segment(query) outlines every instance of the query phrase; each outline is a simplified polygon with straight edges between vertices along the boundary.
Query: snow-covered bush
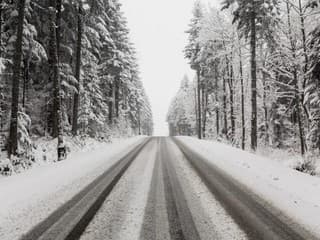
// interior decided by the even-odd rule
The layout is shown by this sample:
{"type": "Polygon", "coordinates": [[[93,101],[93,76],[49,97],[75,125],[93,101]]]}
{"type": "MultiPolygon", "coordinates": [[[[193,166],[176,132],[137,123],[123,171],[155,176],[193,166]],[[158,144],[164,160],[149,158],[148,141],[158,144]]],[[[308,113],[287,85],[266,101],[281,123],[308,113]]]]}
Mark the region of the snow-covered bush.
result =
{"type": "Polygon", "coordinates": [[[14,168],[10,160],[6,158],[7,159],[0,159],[0,175],[2,175],[7,176],[12,175],[13,171],[14,173],[14,168]]]}
{"type": "Polygon", "coordinates": [[[34,162],[34,157],[30,158],[22,157],[15,157],[11,159],[11,163],[13,167],[14,172],[19,173],[17,172],[21,172],[21,171],[29,168],[33,165],[35,161],[34,162]]]}
{"type": "Polygon", "coordinates": [[[18,154],[20,157],[31,158],[32,158],[32,156],[33,146],[32,141],[29,135],[29,130],[31,126],[31,120],[29,116],[25,113],[20,111],[19,113],[18,120],[18,154]]]}
{"type": "Polygon", "coordinates": [[[295,170],[302,172],[307,173],[311,175],[316,175],[316,159],[314,157],[310,156],[309,156],[305,158],[301,161],[298,161],[294,167],[295,170]]]}

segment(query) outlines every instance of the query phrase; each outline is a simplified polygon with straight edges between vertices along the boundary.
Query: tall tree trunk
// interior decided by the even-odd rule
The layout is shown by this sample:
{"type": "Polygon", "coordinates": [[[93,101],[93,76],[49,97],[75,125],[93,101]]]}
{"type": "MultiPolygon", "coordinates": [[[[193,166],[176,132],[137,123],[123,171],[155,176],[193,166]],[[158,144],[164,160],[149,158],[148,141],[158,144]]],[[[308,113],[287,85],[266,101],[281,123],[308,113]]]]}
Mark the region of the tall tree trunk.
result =
{"type": "Polygon", "coordinates": [[[256,61],[256,20],[255,5],[253,0],[253,4],[250,18],[251,22],[251,37],[250,41],[251,53],[251,105],[252,109],[251,124],[251,149],[255,151],[257,148],[257,82],[256,61]]]}
{"type": "Polygon", "coordinates": [[[119,117],[119,113],[120,97],[120,78],[117,78],[115,84],[115,97],[114,95],[115,99],[114,98],[115,102],[115,115],[117,119],[119,117]]]}
{"type": "Polygon", "coordinates": [[[202,114],[201,105],[201,77],[200,70],[198,67],[197,72],[197,98],[198,114],[198,138],[201,139],[202,139],[202,127],[201,112],[202,114]]]}
{"type": "MultiPolygon", "coordinates": [[[[4,85],[1,84],[1,83],[3,80],[2,75],[0,75],[0,131],[3,131],[4,120],[3,117],[4,116],[3,109],[4,108],[3,105],[4,98],[3,94],[4,90],[4,85]]],[[[2,8],[3,0],[0,0],[0,60],[2,57],[2,34],[3,16],[3,10],[2,8]]]]}
{"type": "Polygon", "coordinates": [[[140,108],[140,104],[138,104],[138,135],[141,135],[142,134],[141,127],[141,116],[140,113],[141,115],[140,110],[141,112],[140,108]]]}
{"type": "MultiPolygon", "coordinates": [[[[52,51],[51,55],[55,54],[54,50],[56,52],[57,64],[59,64],[60,47],[60,43],[61,35],[60,37],[61,21],[61,0],[50,0],[50,4],[51,8],[55,9],[55,14],[50,18],[54,17],[54,20],[51,20],[51,25],[54,24],[54,28],[55,39],[51,39],[52,42],[55,41],[55,46],[56,50],[55,50],[52,47],[52,51]]],[[[53,115],[52,124],[52,135],[54,138],[58,137],[59,133],[59,116],[58,116],[61,106],[57,106],[62,104],[61,103],[61,99],[56,97],[60,94],[60,88],[60,86],[58,91],[57,80],[54,77],[54,75],[52,75],[53,87],[54,88],[53,93],[54,91],[53,98],[53,108],[52,117],[53,115]]],[[[56,57],[52,56],[51,56],[51,60],[48,61],[50,62],[56,57]]],[[[53,62],[51,62],[51,66],[52,65],[56,64],[53,62]]],[[[52,33],[53,29],[51,29],[51,34],[54,34],[52,33]]],[[[60,75],[59,77],[59,85],[60,83],[60,75]]]]}
{"type": "Polygon", "coordinates": [[[265,130],[265,145],[268,145],[269,143],[269,129],[268,116],[267,99],[267,92],[266,77],[264,72],[262,72],[263,84],[263,106],[264,112],[265,130]]]}
{"type": "Polygon", "coordinates": [[[196,126],[194,130],[194,134],[198,134],[198,114],[197,99],[197,87],[194,87],[194,104],[195,110],[194,108],[195,114],[195,120],[196,118],[195,126],[196,126]]]}
{"type": "Polygon", "coordinates": [[[217,137],[219,137],[220,133],[220,116],[219,103],[219,84],[218,79],[219,81],[218,72],[218,64],[215,64],[215,94],[216,110],[215,108],[216,114],[216,129],[217,137]]]}
{"type": "Polygon", "coordinates": [[[18,23],[17,36],[15,46],[15,52],[13,62],[14,60],[13,68],[12,91],[12,100],[11,111],[10,132],[8,148],[8,153],[10,157],[17,154],[18,146],[18,122],[19,100],[19,89],[21,73],[22,49],[23,27],[25,11],[25,0],[19,0],[18,3],[18,23]]]}
{"type": "Polygon", "coordinates": [[[230,58],[229,68],[228,73],[229,71],[228,82],[230,94],[229,96],[230,106],[230,111],[231,129],[231,139],[232,143],[234,141],[235,133],[235,123],[234,106],[234,84],[233,75],[234,77],[232,62],[232,58],[230,58]]]}
{"type": "Polygon", "coordinates": [[[242,143],[241,145],[243,150],[245,150],[246,133],[245,124],[245,106],[244,99],[245,101],[244,92],[244,84],[243,67],[242,56],[241,45],[239,48],[239,60],[240,67],[239,65],[240,71],[240,75],[241,93],[241,116],[242,134],[242,143]]]}
{"type": "Polygon", "coordinates": [[[225,138],[228,139],[228,129],[227,112],[227,98],[226,81],[225,76],[223,76],[223,114],[224,130],[225,138]]]}
{"type": "Polygon", "coordinates": [[[304,155],[306,150],[305,139],[303,121],[301,115],[301,109],[300,104],[301,104],[299,91],[298,80],[297,72],[298,71],[294,70],[294,75],[295,89],[295,93],[296,111],[298,124],[299,132],[300,143],[301,155],[304,155]]]}
{"type": "Polygon", "coordinates": [[[203,86],[202,89],[202,110],[203,114],[202,119],[202,137],[205,138],[206,136],[206,129],[207,113],[207,108],[208,96],[206,86],[203,86]]]}
{"type": "Polygon", "coordinates": [[[58,60],[60,63],[60,54],[61,36],[61,22],[62,14],[61,16],[62,10],[62,0],[55,0],[56,2],[56,30],[57,52],[58,60]]]}
{"type": "MultiPolygon", "coordinates": [[[[306,75],[308,70],[308,65],[309,59],[308,61],[307,46],[307,41],[305,27],[305,22],[304,15],[302,7],[302,3],[301,0],[299,0],[299,8],[300,22],[300,26],[302,37],[302,42],[304,59],[305,63],[304,61],[303,73],[304,71],[303,82],[303,89],[305,88],[307,79],[306,75]]],[[[304,96],[302,98],[302,103],[303,105],[303,100],[304,96]]]]}
{"type": "Polygon", "coordinates": [[[113,124],[113,97],[114,87],[112,83],[110,83],[109,86],[109,94],[108,109],[108,114],[109,124],[113,124]]]}
{"type": "Polygon", "coordinates": [[[56,27],[56,23],[60,21],[57,18],[59,10],[57,10],[57,6],[59,7],[56,0],[50,0],[50,41],[49,43],[50,53],[49,57],[51,58],[49,62],[51,63],[51,70],[52,78],[54,86],[54,106],[55,104],[54,114],[56,117],[56,127],[58,142],[57,151],[58,157],[58,161],[62,160],[66,157],[66,153],[65,148],[63,141],[63,123],[62,119],[61,98],[61,86],[59,68],[58,48],[57,39],[58,31],[59,27],[56,27]]]}
{"type": "Polygon", "coordinates": [[[31,45],[29,45],[29,48],[28,53],[24,60],[24,69],[23,86],[22,102],[22,106],[25,107],[27,96],[29,83],[30,75],[30,65],[32,53],[31,45]]]}
{"type": "Polygon", "coordinates": [[[266,147],[269,143],[269,125],[268,116],[267,97],[267,78],[266,74],[263,69],[266,67],[266,60],[267,56],[264,54],[263,49],[263,44],[261,44],[259,45],[261,60],[261,64],[263,68],[260,70],[262,78],[263,92],[263,104],[264,118],[265,134],[264,138],[266,147]]]}
{"type": "Polygon", "coordinates": [[[75,76],[78,82],[77,87],[77,91],[74,95],[73,112],[73,116],[72,133],[75,137],[77,135],[78,129],[78,117],[80,96],[80,92],[81,76],[80,77],[81,69],[81,61],[82,41],[82,35],[83,31],[82,20],[82,8],[81,3],[79,3],[78,10],[78,14],[77,19],[78,17],[77,41],[76,59],[75,76]]]}
{"type": "MultiPolygon", "coordinates": [[[[301,109],[300,104],[301,106],[300,92],[299,87],[297,70],[298,66],[294,66],[293,77],[294,77],[295,97],[295,106],[297,117],[299,132],[300,142],[301,154],[304,155],[305,153],[306,148],[305,141],[305,137],[301,109]]],[[[296,59],[297,56],[296,51],[296,47],[295,42],[293,38],[292,31],[291,19],[290,14],[290,7],[288,1],[287,3],[287,15],[288,21],[289,35],[291,47],[291,50],[293,59],[296,59]]]]}
{"type": "Polygon", "coordinates": [[[25,107],[26,101],[26,95],[27,87],[27,83],[29,79],[29,67],[27,61],[28,60],[24,61],[24,70],[23,83],[22,102],[22,106],[25,107]]]}

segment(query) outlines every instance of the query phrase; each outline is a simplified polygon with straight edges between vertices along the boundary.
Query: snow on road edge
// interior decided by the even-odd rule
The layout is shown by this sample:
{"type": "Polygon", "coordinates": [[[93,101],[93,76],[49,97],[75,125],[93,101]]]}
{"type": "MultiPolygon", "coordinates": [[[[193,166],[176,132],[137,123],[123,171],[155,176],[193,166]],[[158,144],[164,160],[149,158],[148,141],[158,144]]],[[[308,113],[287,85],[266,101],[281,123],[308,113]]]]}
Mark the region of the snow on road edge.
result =
{"type": "Polygon", "coordinates": [[[70,154],[68,160],[56,163],[41,165],[19,174],[8,177],[0,178],[0,239],[13,239],[17,236],[19,231],[24,232],[27,228],[31,227],[30,218],[34,218],[34,223],[46,217],[52,211],[69,199],[98,176],[128,151],[138,144],[143,141],[144,137],[136,137],[127,139],[119,139],[110,144],[103,144],[94,150],[89,150],[86,152],[81,151],[70,154]],[[14,230],[10,227],[18,229],[16,234],[10,233],[14,230]]]}
{"type": "Polygon", "coordinates": [[[200,140],[189,137],[177,137],[190,148],[222,170],[230,174],[233,178],[246,186],[261,197],[276,206],[288,216],[305,226],[309,230],[316,234],[320,239],[320,178],[314,177],[285,167],[279,163],[229,146],[221,143],[210,141],[200,140]]]}

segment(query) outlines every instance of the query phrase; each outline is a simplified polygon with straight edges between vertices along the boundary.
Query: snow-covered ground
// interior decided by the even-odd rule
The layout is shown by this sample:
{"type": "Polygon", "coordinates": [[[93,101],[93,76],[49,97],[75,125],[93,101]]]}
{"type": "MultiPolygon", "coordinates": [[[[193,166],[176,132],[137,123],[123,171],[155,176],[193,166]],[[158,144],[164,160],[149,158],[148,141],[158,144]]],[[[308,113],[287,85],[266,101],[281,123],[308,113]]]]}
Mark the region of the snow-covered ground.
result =
{"type": "MultiPolygon", "coordinates": [[[[57,138],[53,139],[50,137],[41,137],[33,140],[33,146],[31,155],[34,157],[33,161],[23,159],[19,160],[20,164],[16,165],[13,165],[11,160],[7,159],[7,152],[0,152],[0,178],[2,177],[1,173],[7,175],[15,175],[30,169],[31,168],[43,165],[49,164],[57,160],[57,138]],[[2,168],[7,166],[12,170],[8,172],[1,171],[1,167],[2,168]]],[[[111,140],[104,141],[100,141],[96,139],[88,137],[75,137],[65,136],[64,141],[67,148],[68,156],[69,153],[93,151],[94,149],[98,149],[105,146],[106,142],[111,142],[111,140]]],[[[117,142],[121,140],[121,137],[116,137],[112,139],[112,142],[117,142]]]]}
{"type": "Polygon", "coordinates": [[[302,164],[306,162],[306,160],[310,160],[310,169],[306,169],[305,172],[307,173],[311,173],[320,177],[320,159],[317,157],[311,157],[313,156],[307,154],[304,158],[303,158],[299,152],[300,149],[278,149],[270,147],[265,147],[263,148],[258,149],[257,154],[263,157],[265,157],[271,160],[276,161],[287,167],[292,168],[290,169],[295,169],[302,166],[302,164]]]}
{"type": "Polygon", "coordinates": [[[236,180],[243,184],[264,199],[281,210],[285,214],[303,225],[308,229],[316,234],[320,239],[320,178],[311,176],[294,170],[287,167],[276,161],[243,151],[218,142],[199,140],[188,137],[179,137],[179,139],[192,149],[201,155],[217,167],[231,175],[236,180]]]}
{"type": "Polygon", "coordinates": [[[119,139],[113,140],[113,143],[102,143],[97,146],[95,143],[89,144],[83,149],[71,153],[67,160],[61,162],[41,164],[35,166],[27,171],[8,177],[0,177],[0,240],[10,240],[15,239],[45,218],[60,205],[68,200],[112,165],[112,164],[142,141],[144,137],[135,137],[128,139],[119,139]]]}

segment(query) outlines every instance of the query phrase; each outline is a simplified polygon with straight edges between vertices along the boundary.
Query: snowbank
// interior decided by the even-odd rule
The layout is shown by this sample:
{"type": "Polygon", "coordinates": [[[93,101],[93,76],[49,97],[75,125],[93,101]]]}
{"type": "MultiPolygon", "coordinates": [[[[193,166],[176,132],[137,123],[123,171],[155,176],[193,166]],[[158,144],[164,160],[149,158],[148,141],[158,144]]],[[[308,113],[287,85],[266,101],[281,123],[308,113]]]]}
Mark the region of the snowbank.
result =
{"type": "Polygon", "coordinates": [[[293,148],[287,149],[280,149],[269,147],[266,147],[258,149],[257,154],[274,161],[276,161],[289,168],[294,169],[298,169],[298,168],[303,166],[303,164],[310,163],[310,165],[308,169],[304,169],[303,173],[304,172],[313,175],[315,175],[320,177],[320,160],[317,156],[310,153],[303,157],[301,155],[299,152],[300,148],[299,150],[293,148]]]}
{"type": "MultiPolygon", "coordinates": [[[[57,160],[57,138],[53,139],[50,137],[42,137],[33,140],[33,144],[32,151],[29,155],[33,158],[17,158],[9,160],[7,157],[6,152],[0,152],[0,178],[4,175],[8,175],[8,176],[20,173],[30,169],[31,168],[52,163],[57,160]]],[[[111,141],[110,139],[106,139],[100,141],[94,138],[86,137],[76,137],[64,136],[64,141],[67,148],[67,154],[78,152],[83,152],[92,151],[106,145],[106,143],[110,143],[111,141]]],[[[113,138],[112,137],[112,142],[116,142],[121,141],[123,137],[118,136],[113,138]]],[[[70,158],[68,156],[67,160],[70,158]]]]}
{"type": "Polygon", "coordinates": [[[79,191],[107,169],[122,156],[123,156],[131,149],[142,141],[144,137],[136,137],[128,139],[117,139],[110,143],[101,143],[98,147],[95,143],[87,144],[86,148],[70,154],[67,160],[54,163],[40,164],[27,171],[8,177],[0,177],[0,239],[16,239],[20,235],[45,218],[53,211],[63,203],[70,199],[79,191]]]}
{"type": "Polygon", "coordinates": [[[178,137],[178,139],[185,143],[190,148],[197,152],[213,164],[222,170],[228,173],[237,181],[245,185],[264,199],[280,209],[294,220],[300,223],[320,237],[320,178],[315,177],[293,170],[282,165],[278,162],[249,153],[229,146],[224,144],[210,141],[199,140],[188,137],[178,137]]]}

